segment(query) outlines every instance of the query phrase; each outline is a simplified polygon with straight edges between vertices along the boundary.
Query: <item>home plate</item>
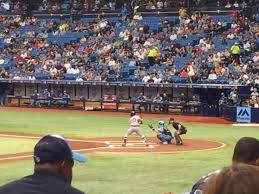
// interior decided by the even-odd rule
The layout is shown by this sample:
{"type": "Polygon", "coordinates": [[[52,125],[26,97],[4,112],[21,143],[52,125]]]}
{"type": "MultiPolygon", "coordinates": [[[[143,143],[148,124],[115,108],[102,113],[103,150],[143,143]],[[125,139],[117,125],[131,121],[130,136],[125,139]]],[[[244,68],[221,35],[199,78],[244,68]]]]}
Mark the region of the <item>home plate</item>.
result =
{"type": "MultiPolygon", "coordinates": [[[[131,142],[128,142],[126,145],[132,146],[137,145],[147,145],[145,143],[139,142],[133,142],[135,143],[131,142]]],[[[115,142],[109,142],[109,145],[122,145],[122,142],[119,143],[115,142]]],[[[155,143],[147,143],[150,145],[158,145],[155,143]]]]}
{"type": "Polygon", "coordinates": [[[124,147],[129,148],[154,148],[156,146],[160,146],[158,145],[149,145],[147,146],[144,144],[137,145],[133,144],[126,144],[126,146],[125,147],[120,144],[121,145],[117,145],[113,144],[115,145],[109,145],[110,148],[126,148],[124,147]]]}

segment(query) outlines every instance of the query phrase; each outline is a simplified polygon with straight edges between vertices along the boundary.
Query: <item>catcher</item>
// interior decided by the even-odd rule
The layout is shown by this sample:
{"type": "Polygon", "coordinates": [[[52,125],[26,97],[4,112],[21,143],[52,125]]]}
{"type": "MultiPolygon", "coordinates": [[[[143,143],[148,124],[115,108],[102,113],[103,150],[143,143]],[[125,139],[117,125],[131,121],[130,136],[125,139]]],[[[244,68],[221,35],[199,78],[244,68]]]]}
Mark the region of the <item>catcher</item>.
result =
{"type": "Polygon", "coordinates": [[[163,144],[170,144],[172,139],[173,139],[173,136],[171,132],[166,128],[165,123],[164,121],[159,121],[158,123],[158,127],[157,131],[151,124],[148,125],[150,129],[156,132],[157,133],[157,137],[161,142],[163,144]]]}
{"type": "Polygon", "coordinates": [[[169,121],[169,125],[170,123],[175,130],[176,128],[175,134],[174,132],[174,136],[176,141],[176,145],[182,145],[183,143],[182,139],[181,139],[180,135],[188,133],[187,132],[187,130],[185,126],[184,126],[178,122],[176,122],[174,118],[170,118],[169,121]]]}

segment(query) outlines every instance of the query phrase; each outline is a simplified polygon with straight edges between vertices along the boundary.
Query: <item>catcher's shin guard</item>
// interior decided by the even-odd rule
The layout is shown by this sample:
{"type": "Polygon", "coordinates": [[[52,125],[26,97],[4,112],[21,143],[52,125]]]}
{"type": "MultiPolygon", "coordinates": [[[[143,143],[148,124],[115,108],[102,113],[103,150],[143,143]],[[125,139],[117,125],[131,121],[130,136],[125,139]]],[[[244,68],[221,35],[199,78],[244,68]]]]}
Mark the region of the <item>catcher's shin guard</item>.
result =
{"type": "Polygon", "coordinates": [[[182,140],[180,136],[176,131],[174,134],[176,142],[176,144],[179,144],[177,145],[182,144],[182,140]]]}

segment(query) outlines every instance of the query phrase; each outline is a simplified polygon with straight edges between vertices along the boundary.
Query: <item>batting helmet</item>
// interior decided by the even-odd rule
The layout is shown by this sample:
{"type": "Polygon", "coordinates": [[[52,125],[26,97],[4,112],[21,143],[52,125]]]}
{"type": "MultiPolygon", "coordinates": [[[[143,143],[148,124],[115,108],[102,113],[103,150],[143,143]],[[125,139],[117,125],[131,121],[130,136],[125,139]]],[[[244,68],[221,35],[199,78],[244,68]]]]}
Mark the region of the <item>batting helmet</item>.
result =
{"type": "Polygon", "coordinates": [[[135,111],[131,111],[130,115],[133,116],[137,113],[135,111]]]}

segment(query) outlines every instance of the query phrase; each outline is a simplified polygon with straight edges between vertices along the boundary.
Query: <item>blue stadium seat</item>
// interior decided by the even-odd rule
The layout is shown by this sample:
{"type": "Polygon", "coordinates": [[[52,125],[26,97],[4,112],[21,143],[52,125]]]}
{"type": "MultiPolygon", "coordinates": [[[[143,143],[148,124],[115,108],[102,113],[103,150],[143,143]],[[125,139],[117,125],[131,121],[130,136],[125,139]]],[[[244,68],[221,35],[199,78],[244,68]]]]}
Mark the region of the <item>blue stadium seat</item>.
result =
{"type": "Polygon", "coordinates": [[[76,80],[76,79],[78,76],[78,74],[64,74],[64,79],[67,80],[76,80]]]}
{"type": "Polygon", "coordinates": [[[112,74],[113,75],[108,75],[107,79],[105,80],[109,82],[112,81],[116,81],[116,75],[112,74]]]}
{"type": "Polygon", "coordinates": [[[35,75],[34,75],[36,79],[43,80],[49,79],[49,75],[47,74],[39,73],[35,73],[35,75]]]}

